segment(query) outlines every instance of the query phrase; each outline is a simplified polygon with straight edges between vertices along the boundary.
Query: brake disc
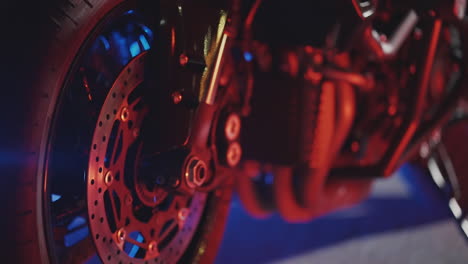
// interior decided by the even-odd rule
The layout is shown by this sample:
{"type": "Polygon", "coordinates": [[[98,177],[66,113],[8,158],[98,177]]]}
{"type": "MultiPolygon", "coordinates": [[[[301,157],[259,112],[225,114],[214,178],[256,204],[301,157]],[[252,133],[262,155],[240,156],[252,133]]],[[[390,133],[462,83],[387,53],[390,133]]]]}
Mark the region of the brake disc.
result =
{"type": "Polygon", "coordinates": [[[194,192],[190,194],[176,194],[157,186],[149,187],[138,180],[136,167],[138,154],[138,150],[144,142],[139,132],[144,119],[148,112],[142,100],[141,89],[144,78],[144,59],[147,53],[143,53],[129,62],[117,77],[104,102],[97,122],[91,146],[87,183],[87,197],[89,224],[92,236],[99,255],[102,261],[106,263],[151,263],[176,263],[187,248],[200,221],[206,201],[206,193],[194,192]]]}

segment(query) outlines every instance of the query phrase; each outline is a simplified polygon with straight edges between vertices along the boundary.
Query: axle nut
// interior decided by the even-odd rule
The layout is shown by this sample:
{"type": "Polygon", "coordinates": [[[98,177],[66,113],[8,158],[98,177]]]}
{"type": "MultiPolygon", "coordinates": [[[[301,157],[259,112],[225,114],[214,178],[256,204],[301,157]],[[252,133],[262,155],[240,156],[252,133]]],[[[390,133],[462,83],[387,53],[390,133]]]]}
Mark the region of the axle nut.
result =
{"type": "Polygon", "coordinates": [[[187,185],[191,188],[200,187],[205,183],[208,178],[208,174],[209,172],[206,163],[197,157],[192,157],[187,164],[186,173],[185,171],[185,176],[187,183],[187,185]]]}

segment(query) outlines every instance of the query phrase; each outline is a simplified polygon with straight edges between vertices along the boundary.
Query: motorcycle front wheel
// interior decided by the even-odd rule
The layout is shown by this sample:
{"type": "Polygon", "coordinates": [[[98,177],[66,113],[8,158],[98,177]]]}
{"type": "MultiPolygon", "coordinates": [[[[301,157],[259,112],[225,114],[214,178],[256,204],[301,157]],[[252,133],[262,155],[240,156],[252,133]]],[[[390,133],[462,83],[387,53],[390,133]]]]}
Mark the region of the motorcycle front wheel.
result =
{"type": "MultiPolygon", "coordinates": [[[[139,180],[135,168],[142,151],[151,139],[143,131],[151,103],[143,97],[146,61],[152,45],[157,40],[151,10],[146,1],[83,0],[79,1],[57,1],[37,4],[39,14],[28,16],[33,9],[19,15],[15,21],[25,19],[22,23],[9,25],[10,30],[15,32],[12,37],[21,32],[32,37],[21,37],[28,44],[18,43],[18,47],[29,46],[22,59],[12,59],[14,74],[8,78],[9,89],[14,89],[12,100],[4,104],[11,109],[6,122],[8,129],[2,140],[2,150],[8,150],[12,162],[1,162],[2,184],[6,207],[3,215],[2,232],[6,246],[1,248],[8,263],[212,263],[222,236],[232,188],[227,187],[211,193],[194,192],[190,194],[180,195],[156,186],[149,187],[139,180]]],[[[11,11],[34,7],[26,5],[11,11]]]]}

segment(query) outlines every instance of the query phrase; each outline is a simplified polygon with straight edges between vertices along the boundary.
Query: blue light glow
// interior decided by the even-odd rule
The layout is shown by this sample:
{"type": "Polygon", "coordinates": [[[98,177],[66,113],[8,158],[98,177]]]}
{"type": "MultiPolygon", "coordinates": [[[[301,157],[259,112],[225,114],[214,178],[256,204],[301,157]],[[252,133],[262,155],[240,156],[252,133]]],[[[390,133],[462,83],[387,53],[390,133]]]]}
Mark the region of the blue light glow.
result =
{"type": "Polygon", "coordinates": [[[249,62],[251,62],[253,60],[253,56],[252,53],[248,52],[244,52],[244,59],[249,62]]]}
{"type": "Polygon", "coordinates": [[[273,184],[274,178],[274,177],[273,173],[269,172],[270,173],[266,173],[264,176],[264,182],[267,184],[273,184]]]}
{"type": "MultiPolygon", "coordinates": [[[[129,251],[129,256],[134,258],[137,253],[139,249],[140,248],[136,245],[133,245],[133,246],[130,252],[129,251]]],[[[142,235],[140,234],[139,233],[136,239],[136,241],[142,243],[144,239],[142,235]]]]}
{"type": "Polygon", "coordinates": [[[151,29],[150,29],[146,26],[145,25],[141,25],[142,28],[149,37],[151,40],[153,37],[153,33],[151,29]]]}
{"type": "Polygon", "coordinates": [[[61,198],[63,196],[56,194],[51,194],[51,198],[52,202],[55,202],[61,198]]]}
{"type": "Polygon", "coordinates": [[[99,39],[102,43],[107,51],[108,50],[110,49],[110,44],[108,40],[103,36],[100,36],[99,39]]]}
{"type": "Polygon", "coordinates": [[[112,42],[112,49],[115,50],[118,55],[117,57],[121,60],[121,64],[123,65],[127,64],[130,58],[131,58],[131,54],[128,54],[130,50],[129,49],[128,42],[126,38],[117,31],[114,31],[110,33],[109,40],[111,44],[112,42]]]}
{"type": "Polygon", "coordinates": [[[86,238],[89,234],[89,230],[87,226],[84,227],[79,229],[64,236],[64,244],[66,247],[70,247],[76,244],[86,238]]]}
{"type": "Polygon", "coordinates": [[[133,57],[134,57],[141,53],[141,50],[138,42],[133,42],[130,46],[130,52],[132,56],[133,57]]]}
{"type": "Polygon", "coordinates": [[[67,228],[68,230],[72,230],[77,228],[85,224],[86,224],[86,219],[83,217],[79,216],[75,218],[74,218],[70,224],[69,224],[67,228]]]}
{"type": "Polygon", "coordinates": [[[143,46],[144,50],[149,50],[150,48],[150,46],[147,40],[144,35],[140,35],[139,40],[140,38],[140,41],[143,46]]]}
{"type": "Polygon", "coordinates": [[[125,13],[126,15],[131,14],[132,14],[136,11],[132,10],[130,10],[125,13]]]}

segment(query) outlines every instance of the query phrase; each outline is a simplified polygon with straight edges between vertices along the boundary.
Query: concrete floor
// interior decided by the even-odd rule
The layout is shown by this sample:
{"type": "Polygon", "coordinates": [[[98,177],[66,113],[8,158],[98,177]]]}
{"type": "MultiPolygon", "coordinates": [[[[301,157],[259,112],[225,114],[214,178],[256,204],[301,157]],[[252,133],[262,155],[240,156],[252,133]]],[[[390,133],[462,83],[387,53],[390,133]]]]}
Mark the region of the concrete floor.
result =
{"type": "Polygon", "coordinates": [[[306,224],[287,224],[277,215],[262,221],[253,219],[247,215],[236,198],[233,202],[226,232],[216,263],[221,264],[239,263],[246,264],[273,263],[277,264],[294,263],[330,264],[347,263],[360,264],[413,263],[436,264],[445,263],[449,264],[468,263],[468,244],[454,221],[443,197],[424,173],[406,164],[394,177],[387,180],[380,180],[374,185],[371,197],[355,207],[326,216],[306,224]]]}

